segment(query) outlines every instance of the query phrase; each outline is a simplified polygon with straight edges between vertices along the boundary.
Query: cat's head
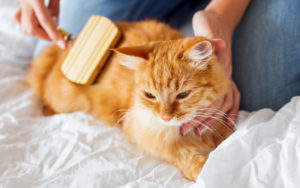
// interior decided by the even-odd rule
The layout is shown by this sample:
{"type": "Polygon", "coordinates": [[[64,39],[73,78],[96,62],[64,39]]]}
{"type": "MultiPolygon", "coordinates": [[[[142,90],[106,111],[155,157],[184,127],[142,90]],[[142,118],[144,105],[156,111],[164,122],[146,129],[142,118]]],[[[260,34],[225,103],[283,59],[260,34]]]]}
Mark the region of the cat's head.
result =
{"type": "Polygon", "coordinates": [[[193,115],[199,106],[205,107],[211,104],[227,90],[228,86],[228,79],[222,66],[218,63],[217,58],[214,54],[214,43],[202,37],[194,37],[170,41],[163,41],[148,43],[140,46],[122,47],[115,50],[118,54],[120,64],[126,66],[127,68],[135,70],[136,88],[135,105],[139,108],[150,113],[155,118],[163,124],[171,126],[179,126],[188,121],[193,115]]]}

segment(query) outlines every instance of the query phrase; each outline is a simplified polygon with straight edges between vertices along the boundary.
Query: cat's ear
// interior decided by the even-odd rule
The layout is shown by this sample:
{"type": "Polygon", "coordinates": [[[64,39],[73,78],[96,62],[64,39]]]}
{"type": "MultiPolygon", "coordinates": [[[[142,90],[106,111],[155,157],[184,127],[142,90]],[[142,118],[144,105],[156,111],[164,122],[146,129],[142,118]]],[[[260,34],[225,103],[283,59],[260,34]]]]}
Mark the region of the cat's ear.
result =
{"type": "Polygon", "coordinates": [[[192,61],[190,62],[192,66],[197,68],[202,69],[206,68],[207,63],[210,61],[213,55],[214,50],[213,46],[211,42],[207,40],[201,40],[203,41],[194,42],[187,45],[189,45],[187,51],[186,49],[185,55],[188,56],[186,57],[192,61]]]}
{"type": "Polygon", "coordinates": [[[125,66],[130,69],[137,70],[141,65],[147,61],[150,48],[147,46],[134,46],[130,47],[123,47],[115,49],[112,49],[113,51],[117,53],[119,58],[118,59],[120,64],[125,66]]]}

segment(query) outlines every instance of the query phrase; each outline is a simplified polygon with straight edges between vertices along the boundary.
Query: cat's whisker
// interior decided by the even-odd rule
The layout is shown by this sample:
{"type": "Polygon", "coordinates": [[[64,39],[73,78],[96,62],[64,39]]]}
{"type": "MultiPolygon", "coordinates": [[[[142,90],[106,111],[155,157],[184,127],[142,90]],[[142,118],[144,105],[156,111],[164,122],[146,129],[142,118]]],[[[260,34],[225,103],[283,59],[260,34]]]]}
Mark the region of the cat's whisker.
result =
{"type": "Polygon", "coordinates": [[[234,128],[230,128],[232,127],[228,125],[227,122],[221,119],[211,115],[212,114],[207,114],[201,113],[203,114],[198,114],[198,117],[212,118],[219,122],[226,127],[226,128],[231,130],[232,132],[232,129],[235,129],[235,126],[234,128]]]}
{"type": "Polygon", "coordinates": [[[215,132],[215,130],[211,128],[211,127],[204,123],[196,120],[190,120],[194,123],[196,123],[196,125],[200,125],[199,124],[203,126],[207,129],[213,132],[215,132]]]}
{"type": "Polygon", "coordinates": [[[214,133],[212,134],[214,134],[221,139],[224,139],[224,137],[220,134],[219,133],[215,128],[213,128],[206,124],[202,122],[200,123],[201,122],[197,122],[199,123],[203,126],[204,126],[212,132],[214,133]]]}
{"type": "Polygon", "coordinates": [[[116,125],[117,125],[128,116],[132,116],[132,118],[135,118],[140,112],[140,110],[136,109],[132,109],[130,110],[122,110],[124,111],[122,116],[121,114],[121,116],[115,124],[116,125]]]}
{"type": "Polygon", "coordinates": [[[121,112],[124,113],[129,112],[129,110],[127,109],[121,109],[114,111],[113,114],[121,112]]]}
{"type": "MultiPolygon", "coordinates": [[[[232,123],[235,128],[236,126],[236,125],[233,119],[228,116],[229,115],[219,110],[210,108],[204,108],[202,109],[206,111],[210,110],[210,111],[222,116],[224,116],[222,117],[228,120],[232,123]]],[[[206,112],[201,112],[199,113],[204,113],[206,112]]],[[[212,114],[210,113],[206,113],[207,114],[212,114]]],[[[200,112],[199,111],[196,112],[198,113],[200,112]]]]}
{"type": "Polygon", "coordinates": [[[224,139],[224,137],[217,132],[218,131],[214,129],[202,122],[195,120],[191,120],[194,122],[199,124],[203,126],[207,129],[209,130],[214,134],[221,139],[224,139]]]}
{"type": "Polygon", "coordinates": [[[239,114],[227,113],[223,112],[222,110],[211,108],[206,107],[202,107],[197,109],[198,111],[201,110],[210,110],[217,111],[223,114],[233,115],[240,116],[239,114]]]}
{"type": "Polygon", "coordinates": [[[231,130],[235,128],[236,127],[232,128],[231,129],[231,125],[230,127],[227,122],[222,119],[219,118],[211,115],[212,114],[205,114],[203,113],[198,115],[199,117],[212,118],[219,122],[226,127],[226,128],[231,130]]]}
{"type": "Polygon", "coordinates": [[[220,110],[211,108],[202,108],[198,109],[198,111],[201,110],[213,112],[223,116],[228,116],[228,114],[220,110]]]}
{"type": "Polygon", "coordinates": [[[201,108],[199,108],[198,111],[201,110],[203,110],[208,111],[206,110],[214,111],[218,111],[220,113],[228,116],[229,115],[233,115],[237,117],[241,117],[242,116],[238,114],[228,113],[224,113],[223,111],[216,109],[205,107],[201,108]]]}
{"type": "Polygon", "coordinates": [[[120,118],[118,120],[115,124],[115,125],[119,125],[122,120],[124,120],[124,118],[129,114],[126,114],[124,115],[120,118]]]}
{"type": "Polygon", "coordinates": [[[136,110],[130,110],[122,109],[114,112],[115,113],[119,111],[123,111],[123,113],[119,116],[121,116],[115,124],[116,125],[117,125],[129,115],[135,114],[133,112],[136,110]]]}
{"type": "MultiPolygon", "coordinates": [[[[232,127],[230,126],[229,126],[227,122],[223,120],[223,118],[227,119],[229,118],[225,117],[222,118],[216,117],[208,113],[207,114],[203,113],[201,114],[199,114],[199,116],[208,118],[212,118],[218,121],[220,121],[220,122],[228,127],[232,127]]],[[[235,124],[232,125],[235,127],[235,124]]]]}

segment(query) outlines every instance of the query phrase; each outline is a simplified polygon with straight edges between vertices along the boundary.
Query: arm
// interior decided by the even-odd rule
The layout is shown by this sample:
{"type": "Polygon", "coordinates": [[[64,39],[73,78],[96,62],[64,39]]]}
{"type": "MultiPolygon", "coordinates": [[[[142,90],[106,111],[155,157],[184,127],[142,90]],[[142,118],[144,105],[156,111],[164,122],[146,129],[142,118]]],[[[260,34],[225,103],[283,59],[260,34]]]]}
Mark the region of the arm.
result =
{"type": "Polygon", "coordinates": [[[250,2],[250,0],[214,0],[205,8],[205,12],[206,11],[213,13],[219,17],[229,28],[232,33],[241,19],[247,7],[250,2]]]}

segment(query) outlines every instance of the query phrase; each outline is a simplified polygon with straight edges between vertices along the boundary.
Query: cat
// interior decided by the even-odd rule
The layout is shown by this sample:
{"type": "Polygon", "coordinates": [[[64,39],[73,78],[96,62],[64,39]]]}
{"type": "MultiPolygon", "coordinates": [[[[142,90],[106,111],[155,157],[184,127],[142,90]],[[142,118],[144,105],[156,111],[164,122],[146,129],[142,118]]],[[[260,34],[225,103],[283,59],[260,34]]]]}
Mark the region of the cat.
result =
{"type": "Polygon", "coordinates": [[[217,58],[214,53],[214,43],[203,37],[183,37],[179,32],[165,24],[152,20],[133,22],[134,23],[122,22],[116,23],[122,33],[123,37],[101,73],[93,85],[80,85],[73,83],[66,79],[60,69],[61,64],[68,53],[69,49],[61,50],[58,46],[54,45],[47,47],[40,56],[33,59],[29,68],[26,79],[29,85],[44,104],[46,113],[50,114],[57,113],[65,113],[82,110],[92,114],[99,120],[109,125],[120,125],[129,141],[139,149],[155,157],[162,159],[178,168],[187,179],[195,181],[201,170],[210,152],[219,144],[232,133],[231,129],[221,123],[216,123],[211,127],[212,131],[206,131],[200,137],[192,131],[184,136],[180,135],[179,130],[180,126],[197,115],[196,109],[200,106],[207,107],[228,90],[229,81],[222,66],[218,62],[217,58]]]}

